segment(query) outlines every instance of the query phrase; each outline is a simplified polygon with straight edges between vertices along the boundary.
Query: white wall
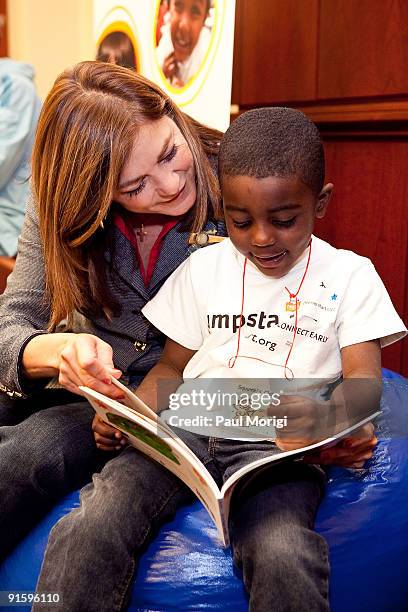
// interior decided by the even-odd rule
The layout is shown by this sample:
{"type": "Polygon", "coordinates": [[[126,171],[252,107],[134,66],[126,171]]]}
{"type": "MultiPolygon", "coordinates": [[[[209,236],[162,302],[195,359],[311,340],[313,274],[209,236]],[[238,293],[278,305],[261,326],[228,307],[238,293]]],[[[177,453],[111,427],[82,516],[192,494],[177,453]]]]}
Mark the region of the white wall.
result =
{"type": "Polygon", "coordinates": [[[56,77],[64,68],[79,61],[94,58],[94,48],[92,32],[93,24],[93,0],[7,0],[8,20],[8,53],[11,58],[28,62],[34,65],[36,72],[36,82],[38,93],[42,99],[46,96],[56,77]]]}

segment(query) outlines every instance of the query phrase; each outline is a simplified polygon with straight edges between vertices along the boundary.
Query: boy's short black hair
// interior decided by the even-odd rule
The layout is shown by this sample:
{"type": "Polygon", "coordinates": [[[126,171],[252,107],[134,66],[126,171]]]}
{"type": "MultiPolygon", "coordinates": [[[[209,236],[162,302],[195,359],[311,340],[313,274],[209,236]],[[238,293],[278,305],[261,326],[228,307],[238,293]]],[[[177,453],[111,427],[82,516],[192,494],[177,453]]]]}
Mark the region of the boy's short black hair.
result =
{"type": "Polygon", "coordinates": [[[313,122],[298,110],[284,107],[269,107],[251,110],[239,116],[230,126],[222,138],[219,154],[219,173],[221,184],[224,176],[251,176],[259,179],[271,176],[286,177],[296,175],[317,194],[321,191],[324,183],[325,165],[323,148],[318,129],[313,122]]]}

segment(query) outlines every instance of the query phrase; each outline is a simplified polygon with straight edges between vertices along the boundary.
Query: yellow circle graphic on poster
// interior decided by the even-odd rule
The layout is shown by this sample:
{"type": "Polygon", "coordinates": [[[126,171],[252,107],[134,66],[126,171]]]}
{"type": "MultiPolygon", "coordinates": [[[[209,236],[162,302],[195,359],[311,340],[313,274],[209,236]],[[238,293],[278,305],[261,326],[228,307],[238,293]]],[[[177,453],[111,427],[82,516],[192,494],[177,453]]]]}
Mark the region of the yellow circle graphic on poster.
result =
{"type": "Polygon", "coordinates": [[[154,41],[156,61],[162,81],[162,87],[172,94],[178,105],[182,106],[188,103],[197,96],[202,86],[214,60],[222,29],[219,0],[157,0],[156,15],[154,33],[154,41]]]}
{"type": "Polygon", "coordinates": [[[113,63],[141,72],[141,59],[140,46],[137,41],[135,24],[130,13],[122,7],[115,7],[107,14],[99,25],[98,30],[100,32],[97,38],[95,60],[113,63]]]}

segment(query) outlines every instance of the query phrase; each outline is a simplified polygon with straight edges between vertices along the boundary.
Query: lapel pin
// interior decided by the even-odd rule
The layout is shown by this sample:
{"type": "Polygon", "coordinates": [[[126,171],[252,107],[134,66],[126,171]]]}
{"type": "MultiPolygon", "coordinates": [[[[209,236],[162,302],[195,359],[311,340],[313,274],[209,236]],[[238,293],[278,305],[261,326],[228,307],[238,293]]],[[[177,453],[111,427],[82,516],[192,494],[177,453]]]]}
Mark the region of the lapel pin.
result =
{"type": "Polygon", "coordinates": [[[213,230],[210,232],[205,232],[191,233],[188,240],[188,245],[197,245],[201,247],[209,244],[221,242],[225,237],[213,235],[212,232],[216,232],[213,230]]]}

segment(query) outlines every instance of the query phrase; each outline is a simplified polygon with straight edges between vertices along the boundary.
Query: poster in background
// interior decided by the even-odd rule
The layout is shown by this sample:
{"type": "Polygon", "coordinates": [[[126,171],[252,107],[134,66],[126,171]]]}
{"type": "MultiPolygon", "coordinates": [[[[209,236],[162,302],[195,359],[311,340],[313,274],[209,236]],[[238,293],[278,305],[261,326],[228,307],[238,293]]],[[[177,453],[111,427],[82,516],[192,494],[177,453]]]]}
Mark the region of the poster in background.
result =
{"type": "Polygon", "coordinates": [[[120,0],[94,0],[94,25],[95,57],[98,52],[103,59],[107,58],[114,44],[126,49],[129,64],[135,66],[137,71],[155,82],[172,97],[181,109],[199,121],[223,131],[229,126],[231,91],[235,6],[235,0],[120,0]]]}

